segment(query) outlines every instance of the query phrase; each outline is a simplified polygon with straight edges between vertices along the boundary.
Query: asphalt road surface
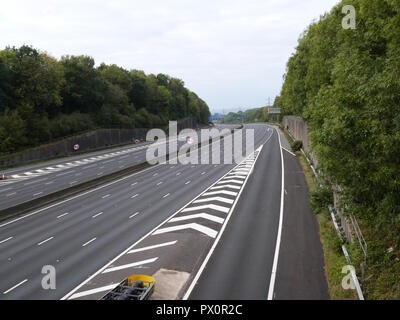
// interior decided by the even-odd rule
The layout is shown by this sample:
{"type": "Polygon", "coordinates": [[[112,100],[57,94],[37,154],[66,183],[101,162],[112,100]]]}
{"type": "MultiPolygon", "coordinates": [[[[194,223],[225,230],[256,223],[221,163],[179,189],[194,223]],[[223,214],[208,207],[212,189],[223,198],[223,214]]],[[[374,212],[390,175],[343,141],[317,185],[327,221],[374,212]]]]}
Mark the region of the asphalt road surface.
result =
{"type": "MultiPolygon", "coordinates": [[[[13,206],[85,182],[123,169],[136,164],[141,163],[146,161],[146,150],[149,144],[147,143],[143,145],[130,145],[77,156],[69,157],[41,163],[34,165],[11,169],[2,171],[0,168],[0,174],[5,173],[8,179],[0,182],[0,209],[6,209],[13,206]]],[[[225,128],[232,129],[239,126],[232,125],[216,126],[217,130],[225,128]]],[[[178,141],[178,148],[186,142],[178,141]]]]}
{"type": "MultiPolygon", "coordinates": [[[[166,229],[154,231],[158,239],[176,237],[181,245],[177,251],[196,262],[189,278],[187,296],[191,299],[267,299],[270,291],[271,271],[276,263],[277,271],[274,275],[273,297],[277,299],[328,298],[318,231],[306,201],[300,201],[301,194],[292,198],[283,198],[285,206],[282,211],[282,191],[291,194],[301,176],[287,176],[286,183],[282,186],[282,162],[278,133],[274,128],[264,125],[246,125],[245,128],[255,129],[255,148],[262,147],[256,152],[258,158],[245,161],[238,167],[234,164],[157,165],[146,170],[126,177],[16,219],[3,222],[0,226],[0,299],[60,299],[85,282],[102,268],[107,265],[106,275],[111,275],[119,267],[113,260],[139,240],[150,241],[149,233],[176,213],[172,226],[178,231],[164,233],[166,229]],[[178,230],[182,219],[188,219],[187,214],[196,213],[204,207],[209,207],[197,218],[207,221],[194,231],[178,230]],[[56,268],[56,290],[46,290],[42,288],[42,267],[50,264],[56,268]],[[292,285],[293,268],[301,267],[300,279],[292,285]],[[228,216],[223,216],[225,205],[230,206],[233,211],[228,216]],[[205,195],[216,192],[223,186],[224,196],[205,195]],[[214,233],[215,225],[223,221],[223,226],[214,233]],[[209,259],[207,253],[213,243],[213,252],[209,259]],[[220,216],[214,215],[213,210],[222,212],[220,216]],[[204,249],[198,256],[195,248],[204,249]],[[298,222],[303,223],[300,228],[295,227],[298,222]],[[206,269],[202,264],[207,260],[206,269]],[[292,216],[297,216],[294,224],[292,216]],[[190,203],[189,207],[181,208],[190,203]]],[[[127,270],[133,274],[151,270],[151,261],[158,263],[179,263],[165,246],[159,246],[156,259],[147,259],[146,263],[127,270]]],[[[285,164],[289,169],[296,165],[296,159],[288,159],[294,163],[287,163],[288,152],[283,150],[285,164]]],[[[100,168],[94,166],[83,170],[94,170],[91,175],[99,173],[100,168]]],[[[36,191],[41,186],[48,181],[36,181],[36,191]]],[[[307,197],[307,191],[304,183],[300,189],[307,197]]],[[[56,178],[66,182],[64,175],[56,178]]],[[[223,149],[213,145],[222,154],[223,149]]]]}
{"type": "MultiPolygon", "coordinates": [[[[0,285],[1,299],[58,299],[84,280],[90,275],[189,201],[231,169],[236,164],[208,165],[179,165],[158,165],[147,170],[85,193],[71,200],[62,202],[36,213],[0,225],[0,276],[2,280],[0,285]],[[57,290],[45,290],[41,289],[42,269],[43,265],[53,265],[57,271],[57,290]]],[[[272,133],[272,129],[256,124],[255,144],[260,146],[272,133]]]]}
{"type": "Polygon", "coordinates": [[[264,147],[254,168],[255,173],[250,178],[216,249],[190,294],[189,299],[234,300],[254,299],[259,300],[269,299],[292,300],[329,299],[328,289],[325,277],[323,254],[319,238],[317,222],[309,206],[308,190],[302,170],[295,156],[288,150],[282,148],[284,166],[285,184],[282,190],[282,161],[278,134],[275,134],[264,147]],[[284,207],[281,215],[281,199],[283,195],[284,207]],[[271,283],[273,269],[275,275],[271,283]],[[282,226],[280,226],[280,217],[282,217],[282,226]],[[277,242],[278,237],[280,243],[278,249],[277,242]],[[277,233],[281,228],[281,234],[277,233]],[[275,256],[277,249],[279,253],[275,256]]]}

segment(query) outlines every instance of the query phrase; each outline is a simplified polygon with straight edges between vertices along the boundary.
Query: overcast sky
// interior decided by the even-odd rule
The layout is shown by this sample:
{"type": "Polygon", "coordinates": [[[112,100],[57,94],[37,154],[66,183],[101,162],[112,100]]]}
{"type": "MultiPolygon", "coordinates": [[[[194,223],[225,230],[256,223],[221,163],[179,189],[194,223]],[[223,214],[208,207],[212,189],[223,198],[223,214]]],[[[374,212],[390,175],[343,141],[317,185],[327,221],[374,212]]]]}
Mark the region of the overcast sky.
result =
{"type": "Polygon", "coordinates": [[[76,55],[84,54],[92,56],[98,65],[102,62],[119,65],[128,69],[139,69],[149,73],[163,73],[183,79],[188,88],[198,94],[209,106],[213,112],[234,111],[263,106],[279,94],[287,60],[294,51],[300,34],[314,20],[337,4],[339,0],[197,0],[151,0],[143,1],[121,0],[110,1],[100,0],[15,0],[2,2],[0,9],[0,47],[31,45],[57,58],[65,54],[76,55]]]}

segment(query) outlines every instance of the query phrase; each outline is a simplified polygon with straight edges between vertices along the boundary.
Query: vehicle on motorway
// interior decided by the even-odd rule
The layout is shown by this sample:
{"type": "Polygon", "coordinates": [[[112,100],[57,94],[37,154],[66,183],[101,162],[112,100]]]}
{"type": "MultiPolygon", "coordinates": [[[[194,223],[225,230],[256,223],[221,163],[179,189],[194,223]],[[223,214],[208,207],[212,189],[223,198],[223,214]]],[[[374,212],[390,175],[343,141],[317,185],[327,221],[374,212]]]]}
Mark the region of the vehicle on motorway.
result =
{"type": "Polygon", "coordinates": [[[155,280],[153,277],[145,275],[133,275],[123,280],[118,286],[117,286],[112,290],[102,297],[100,300],[148,300],[154,292],[155,288],[155,280]]]}

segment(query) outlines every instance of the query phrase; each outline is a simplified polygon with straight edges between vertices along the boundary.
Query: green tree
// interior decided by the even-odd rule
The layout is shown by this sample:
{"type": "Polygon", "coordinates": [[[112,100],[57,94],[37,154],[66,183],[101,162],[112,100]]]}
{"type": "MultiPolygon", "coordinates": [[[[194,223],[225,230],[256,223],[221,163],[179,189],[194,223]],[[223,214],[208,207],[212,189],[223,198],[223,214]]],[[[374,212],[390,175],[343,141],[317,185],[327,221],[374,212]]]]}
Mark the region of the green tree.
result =
{"type": "Polygon", "coordinates": [[[71,113],[75,111],[86,113],[97,112],[103,104],[104,100],[104,96],[105,84],[100,75],[100,72],[94,68],[95,63],[93,58],[86,56],[63,56],[60,63],[64,66],[66,83],[62,91],[63,101],[63,105],[62,109],[64,113],[71,113]]]}

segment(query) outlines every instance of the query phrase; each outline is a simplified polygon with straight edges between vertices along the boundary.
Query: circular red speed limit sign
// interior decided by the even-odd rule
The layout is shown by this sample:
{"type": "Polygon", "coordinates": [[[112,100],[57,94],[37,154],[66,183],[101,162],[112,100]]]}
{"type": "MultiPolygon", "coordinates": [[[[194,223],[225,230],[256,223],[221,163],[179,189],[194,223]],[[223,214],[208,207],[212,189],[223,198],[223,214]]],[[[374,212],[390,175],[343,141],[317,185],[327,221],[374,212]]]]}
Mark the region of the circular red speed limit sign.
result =
{"type": "Polygon", "coordinates": [[[80,145],[79,144],[75,144],[73,147],[74,151],[78,151],[80,149],[80,145]]]}
{"type": "Polygon", "coordinates": [[[193,144],[194,140],[192,137],[188,137],[186,140],[187,144],[193,144]]]}

